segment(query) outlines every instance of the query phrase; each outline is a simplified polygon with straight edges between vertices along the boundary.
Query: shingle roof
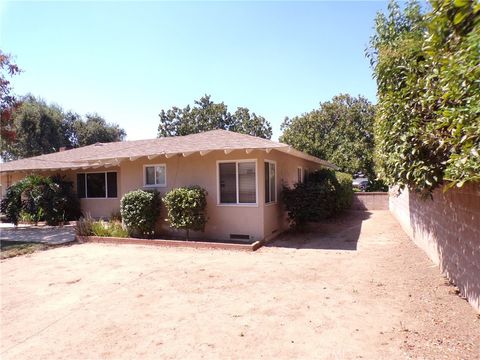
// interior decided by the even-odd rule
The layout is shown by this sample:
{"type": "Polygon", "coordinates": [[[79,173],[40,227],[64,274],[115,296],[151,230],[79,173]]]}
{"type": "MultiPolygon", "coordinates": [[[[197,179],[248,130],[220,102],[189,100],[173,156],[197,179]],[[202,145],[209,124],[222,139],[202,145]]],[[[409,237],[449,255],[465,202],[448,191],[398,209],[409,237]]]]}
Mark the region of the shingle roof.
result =
{"type": "Polygon", "coordinates": [[[245,149],[270,151],[274,149],[283,152],[318,163],[330,168],[336,168],[333,164],[298,151],[285,144],[248,135],[222,130],[213,130],[206,132],[183,136],[159,138],[146,140],[138,140],[107,143],[99,143],[74,149],[18,160],[0,164],[0,172],[29,170],[72,169],[105,165],[114,165],[127,158],[133,160],[146,156],[152,158],[158,156],[170,157],[179,154],[186,156],[199,151],[202,155],[212,151],[229,151],[245,149]]]}

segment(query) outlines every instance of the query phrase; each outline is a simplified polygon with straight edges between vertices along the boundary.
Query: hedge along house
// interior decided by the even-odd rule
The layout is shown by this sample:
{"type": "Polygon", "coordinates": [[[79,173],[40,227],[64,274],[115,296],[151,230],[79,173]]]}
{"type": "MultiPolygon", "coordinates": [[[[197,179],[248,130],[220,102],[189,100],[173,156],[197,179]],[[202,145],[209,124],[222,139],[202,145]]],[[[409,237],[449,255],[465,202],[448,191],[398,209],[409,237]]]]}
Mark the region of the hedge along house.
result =
{"type": "MultiPolygon", "coordinates": [[[[274,237],[288,227],[286,215],[279,201],[279,197],[282,184],[292,185],[304,179],[306,173],[322,168],[336,169],[332,164],[294,149],[288,145],[247,135],[221,130],[214,130],[202,133],[183,136],[111,143],[99,143],[79,148],[0,164],[2,191],[15,182],[30,174],[52,175],[59,174],[72,181],[81,200],[82,211],[94,217],[108,218],[112,213],[119,211],[121,198],[127,192],[138,189],[157,190],[163,195],[171,189],[184,186],[197,185],[208,191],[207,204],[208,221],[204,233],[192,234],[192,238],[228,240],[235,239],[250,242],[274,237]]],[[[162,227],[167,232],[172,232],[166,222],[162,227]]],[[[163,211],[162,218],[167,217],[163,211]]]]}

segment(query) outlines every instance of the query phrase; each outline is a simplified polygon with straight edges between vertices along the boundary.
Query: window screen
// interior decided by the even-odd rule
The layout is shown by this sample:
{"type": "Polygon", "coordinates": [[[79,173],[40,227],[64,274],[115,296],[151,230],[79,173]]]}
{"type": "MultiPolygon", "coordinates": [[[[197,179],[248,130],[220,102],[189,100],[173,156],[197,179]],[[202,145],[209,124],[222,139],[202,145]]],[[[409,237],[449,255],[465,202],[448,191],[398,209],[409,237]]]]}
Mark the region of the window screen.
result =
{"type": "Polygon", "coordinates": [[[239,199],[239,203],[256,203],[256,185],[255,162],[238,162],[238,173],[239,199]]]}
{"type": "Polygon", "coordinates": [[[145,176],[146,181],[146,185],[155,185],[155,170],[153,166],[150,166],[145,168],[146,173],[145,176]]]}
{"type": "Polygon", "coordinates": [[[275,202],[276,200],[276,172],[275,163],[265,162],[265,203],[275,202]]]}
{"type": "Polygon", "coordinates": [[[116,198],[117,196],[117,173],[115,172],[108,172],[107,175],[107,196],[110,198],[116,198]]]}
{"type": "Polygon", "coordinates": [[[302,169],[303,168],[299,167],[297,169],[297,182],[299,183],[303,182],[303,178],[302,169]]]}
{"type": "Polygon", "coordinates": [[[77,193],[79,198],[103,198],[107,197],[112,198],[116,198],[118,194],[117,191],[117,172],[100,172],[98,173],[77,173],[77,193]]]}
{"type": "Polygon", "coordinates": [[[236,176],[236,162],[230,163],[219,163],[219,176],[220,198],[220,203],[237,203],[236,176]]]}
{"type": "Polygon", "coordinates": [[[87,198],[99,198],[106,197],[105,173],[87,173],[86,177],[87,185],[87,198]]]}
{"type": "Polygon", "coordinates": [[[166,184],[166,166],[164,165],[153,165],[151,166],[146,166],[145,169],[145,185],[150,186],[156,186],[154,185],[165,186],[166,184]]]}
{"type": "Polygon", "coordinates": [[[81,174],[77,174],[77,194],[79,198],[84,198],[86,197],[85,186],[85,174],[83,173],[79,173],[81,174]]]}

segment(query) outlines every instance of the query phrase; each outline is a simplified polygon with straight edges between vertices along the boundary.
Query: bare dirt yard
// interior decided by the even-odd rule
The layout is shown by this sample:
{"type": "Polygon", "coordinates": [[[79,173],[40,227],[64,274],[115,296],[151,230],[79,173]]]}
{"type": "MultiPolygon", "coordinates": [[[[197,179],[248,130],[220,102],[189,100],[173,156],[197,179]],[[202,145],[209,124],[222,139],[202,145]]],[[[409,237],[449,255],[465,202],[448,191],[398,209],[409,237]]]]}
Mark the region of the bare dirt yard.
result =
{"type": "Polygon", "coordinates": [[[285,235],[278,241],[253,253],[234,251],[121,245],[87,244],[67,246],[1,261],[1,339],[0,358],[5,359],[153,359],[193,358],[273,359],[478,359],[480,355],[480,318],[468,303],[455,294],[455,288],[449,285],[423,253],[412,244],[389,213],[380,211],[367,213],[352,213],[340,220],[316,226],[311,232],[300,235],[285,235]]]}

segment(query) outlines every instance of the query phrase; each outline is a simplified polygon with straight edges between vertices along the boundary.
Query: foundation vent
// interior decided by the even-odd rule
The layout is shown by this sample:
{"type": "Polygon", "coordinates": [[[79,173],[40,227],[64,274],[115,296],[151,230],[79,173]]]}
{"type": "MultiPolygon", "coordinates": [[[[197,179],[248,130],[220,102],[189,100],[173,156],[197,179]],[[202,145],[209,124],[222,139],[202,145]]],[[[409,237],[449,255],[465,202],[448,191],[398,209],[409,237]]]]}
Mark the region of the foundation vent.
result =
{"type": "Polygon", "coordinates": [[[230,239],[233,240],[250,240],[250,235],[240,234],[230,234],[230,239]]]}

